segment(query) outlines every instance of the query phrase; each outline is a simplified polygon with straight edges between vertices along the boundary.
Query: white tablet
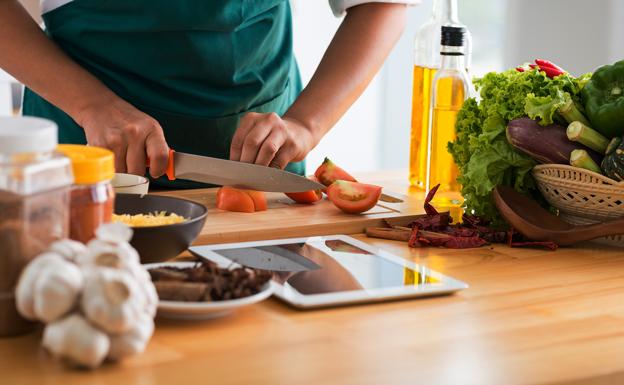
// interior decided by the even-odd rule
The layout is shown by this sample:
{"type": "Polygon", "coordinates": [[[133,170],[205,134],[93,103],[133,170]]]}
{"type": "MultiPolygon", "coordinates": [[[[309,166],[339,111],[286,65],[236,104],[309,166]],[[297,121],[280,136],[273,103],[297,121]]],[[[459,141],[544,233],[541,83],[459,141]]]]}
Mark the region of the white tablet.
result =
{"type": "Polygon", "coordinates": [[[194,254],[221,264],[235,263],[274,271],[275,296],[298,308],[310,308],[387,300],[448,294],[467,288],[467,284],[401,258],[381,249],[372,246],[345,235],[311,237],[190,247],[190,251],[194,254]]]}

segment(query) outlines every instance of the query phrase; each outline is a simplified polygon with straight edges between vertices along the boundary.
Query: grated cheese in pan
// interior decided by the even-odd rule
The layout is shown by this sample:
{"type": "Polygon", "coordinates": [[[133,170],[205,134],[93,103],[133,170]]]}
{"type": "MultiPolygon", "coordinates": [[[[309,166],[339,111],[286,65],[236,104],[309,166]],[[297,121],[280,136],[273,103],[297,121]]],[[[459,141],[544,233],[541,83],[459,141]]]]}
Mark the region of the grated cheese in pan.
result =
{"type": "Polygon", "coordinates": [[[134,215],[124,214],[113,214],[111,221],[125,224],[131,227],[143,227],[167,225],[182,223],[188,219],[174,213],[168,213],[164,211],[146,214],[138,214],[134,215]]]}

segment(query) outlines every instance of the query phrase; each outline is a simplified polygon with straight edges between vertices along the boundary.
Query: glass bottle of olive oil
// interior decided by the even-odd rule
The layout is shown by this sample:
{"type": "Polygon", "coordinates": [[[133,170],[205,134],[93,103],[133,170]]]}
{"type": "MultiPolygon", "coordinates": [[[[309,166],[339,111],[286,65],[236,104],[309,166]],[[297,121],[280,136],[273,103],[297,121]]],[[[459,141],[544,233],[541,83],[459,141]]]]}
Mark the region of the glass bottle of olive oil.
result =
{"type": "MultiPolygon", "coordinates": [[[[457,5],[457,0],[433,0],[433,9],[431,18],[418,31],[415,41],[415,57],[413,73],[412,113],[411,120],[410,157],[409,176],[410,184],[418,188],[424,189],[426,182],[428,150],[427,150],[431,95],[431,86],[434,75],[440,67],[440,33],[442,25],[463,27],[458,18],[457,5]]],[[[469,68],[471,53],[471,34],[466,30],[464,40],[464,50],[467,70],[469,68]]]]}
{"type": "Polygon", "coordinates": [[[459,192],[460,186],[456,180],[458,173],[458,169],[447,149],[447,144],[455,139],[455,124],[457,115],[465,99],[469,96],[470,80],[466,71],[463,43],[465,31],[463,27],[447,26],[441,26],[441,66],[432,80],[430,118],[428,129],[426,179],[425,188],[427,190],[440,183],[440,192],[459,192]]]}

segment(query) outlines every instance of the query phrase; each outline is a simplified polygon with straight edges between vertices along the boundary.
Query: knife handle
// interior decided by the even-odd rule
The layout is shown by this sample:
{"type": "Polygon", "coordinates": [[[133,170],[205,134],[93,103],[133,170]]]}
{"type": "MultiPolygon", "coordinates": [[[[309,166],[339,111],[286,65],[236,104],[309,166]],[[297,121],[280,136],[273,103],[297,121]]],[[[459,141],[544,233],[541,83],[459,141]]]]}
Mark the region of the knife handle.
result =
{"type": "MultiPolygon", "coordinates": [[[[174,155],[175,151],[173,149],[169,149],[168,156],[168,162],[165,174],[167,176],[168,180],[172,181],[176,179],[175,176],[174,159],[174,155]]],[[[149,156],[146,161],[146,167],[150,168],[150,161],[149,156]]]]}

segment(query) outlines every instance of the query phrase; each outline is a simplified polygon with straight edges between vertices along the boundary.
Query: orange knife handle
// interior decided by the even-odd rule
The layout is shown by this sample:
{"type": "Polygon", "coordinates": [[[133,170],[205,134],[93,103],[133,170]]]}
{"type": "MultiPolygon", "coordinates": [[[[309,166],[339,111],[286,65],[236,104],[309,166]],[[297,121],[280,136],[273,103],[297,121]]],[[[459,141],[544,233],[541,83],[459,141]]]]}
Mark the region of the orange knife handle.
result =
{"type": "Polygon", "coordinates": [[[168,165],[167,163],[166,173],[168,180],[172,181],[176,179],[175,176],[174,159],[174,155],[175,151],[174,150],[170,148],[169,150],[168,159],[168,165]]]}
{"type": "MultiPolygon", "coordinates": [[[[169,149],[168,156],[168,162],[165,174],[167,176],[168,180],[172,181],[176,179],[175,176],[174,159],[174,155],[175,151],[173,149],[169,149]]],[[[150,168],[150,161],[149,156],[146,161],[146,167],[150,168]]]]}

